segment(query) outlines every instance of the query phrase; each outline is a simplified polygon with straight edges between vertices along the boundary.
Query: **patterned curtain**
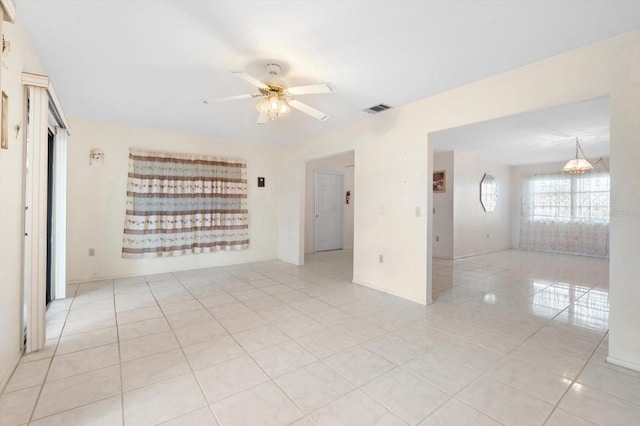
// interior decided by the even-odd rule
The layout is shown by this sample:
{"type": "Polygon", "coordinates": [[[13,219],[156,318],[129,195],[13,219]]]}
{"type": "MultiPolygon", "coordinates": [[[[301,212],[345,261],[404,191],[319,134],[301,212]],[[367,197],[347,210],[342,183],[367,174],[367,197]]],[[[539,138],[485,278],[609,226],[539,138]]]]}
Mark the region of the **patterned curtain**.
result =
{"type": "Polygon", "coordinates": [[[129,168],[127,188],[127,206],[125,219],[122,257],[131,258],[170,256],[226,250],[245,250],[249,246],[246,165],[244,160],[198,155],[135,150],[131,148],[129,156],[129,168]]]}
{"type": "Polygon", "coordinates": [[[593,172],[584,175],[552,174],[523,177],[519,248],[528,250],[555,252],[602,257],[609,257],[610,182],[608,173],[597,173],[593,172]]]}

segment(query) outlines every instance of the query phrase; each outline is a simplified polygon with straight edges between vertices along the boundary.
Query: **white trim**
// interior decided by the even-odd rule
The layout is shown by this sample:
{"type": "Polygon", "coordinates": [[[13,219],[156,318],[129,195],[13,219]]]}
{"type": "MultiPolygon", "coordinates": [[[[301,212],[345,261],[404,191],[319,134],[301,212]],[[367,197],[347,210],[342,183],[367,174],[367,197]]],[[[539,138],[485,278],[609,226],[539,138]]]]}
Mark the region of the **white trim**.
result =
{"type": "Polygon", "coordinates": [[[69,124],[64,112],[50,80],[47,88],[49,96],[49,100],[52,104],[53,109],[52,113],[55,117],[57,122],[58,128],[64,130],[69,136],[71,135],[70,130],[69,124]]]}
{"type": "Polygon", "coordinates": [[[630,362],[617,359],[610,356],[607,356],[606,361],[607,362],[611,364],[623,367],[632,370],[639,372],[640,372],[640,365],[635,363],[630,362]]]}
{"type": "Polygon", "coordinates": [[[15,22],[16,14],[16,5],[14,0],[0,0],[0,4],[4,10],[4,13],[3,20],[6,21],[13,23],[15,22]]]}
{"type": "Polygon", "coordinates": [[[26,310],[26,343],[25,352],[32,352],[44,347],[46,336],[45,315],[46,311],[47,199],[48,126],[50,117],[57,126],[55,130],[56,141],[60,142],[54,154],[54,185],[53,194],[54,211],[52,255],[53,262],[51,266],[53,298],[64,298],[66,291],[66,195],[67,139],[68,133],[66,120],[50,81],[46,75],[23,72],[22,78],[29,111],[25,111],[28,115],[25,119],[27,126],[25,133],[25,206],[29,208],[25,212],[24,271],[24,298],[26,310]]]}
{"type": "MultiPolygon", "coordinates": [[[[397,292],[386,288],[382,288],[377,286],[354,279],[352,282],[356,284],[376,290],[385,293],[402,298],[409,301],[417,303],[423,305],[427,305],[426,299],[418,299],[412,296],[405,294],[401,292],[397,292]]],[[[428,302],[432,304],[432,301],[428,302]]]]}
{"type": "Polygon", "coordinates": [[[68,132],[63,128],[56,126],[54,136],[54,154],[53,211],[53,216],[52,273],[52,299],[62,299],[66,297],[66,218],[67,172],[67,140],[68,132]]]}
{"type": "Polygon", "coordinates": [[[30,86],[48,89],[49,85],[49,80],[48,76],[40,74],[26,72],[22,72],[22,84],[25,86],[30,86]]]}
{"type": "Polygon", "coordinates": [[[70,136],[69,124],[52,84],[48,76],[41,74],[22,72],[22,84],[26,86],[32,86],[42,88],[46,88],[49,95],[49,100],[52,105],[51,111],[54,115],[58,126],[65,129],[70,136]]]}
{"type": "Polygon", "coordinates": [[[25,136],[27,141],[25,203],[27,209],[25,214],[24,269],[27,337],[25,352],[30,352],[43,348],[45,343],[46,279],[46,263],[47,191],[48,111],[48,96],[47,91],[44,87],[27,85],[25,93],[29,107],[25,136]]]}

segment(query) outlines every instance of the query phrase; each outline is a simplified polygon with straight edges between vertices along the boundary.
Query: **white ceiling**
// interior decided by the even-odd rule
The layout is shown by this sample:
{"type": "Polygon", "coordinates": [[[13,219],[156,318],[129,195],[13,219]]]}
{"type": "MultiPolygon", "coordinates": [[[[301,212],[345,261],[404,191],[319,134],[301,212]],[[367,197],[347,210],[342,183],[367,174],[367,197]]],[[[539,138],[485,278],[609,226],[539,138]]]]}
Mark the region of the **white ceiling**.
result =
{"type": "Polygon", "coordinates": [[[16,0],[18,20],[25,28],[46,72],[52,79],[65,111],[69,115],[260,143],[278,144],[297,140],[367,117],[361,110],[382,102],[395,107],[581,46],[640,27],[640,1],[248,1],[54,0],[42,1],[16,0]],[[284,80],[291,86],[327,81],[334,84],[338,93],[301,96],[300,100],[331,115],[330,120],[321,123],[297,111],[265,126],[256,126],[255,100],[243,100],[220,104],[203,105],[202,99],[249,93],[253,86],[227,72],[231,69],[242,69],[259,77],[264,64],[275,60],[285,68],[284,80]]]}
{"type": "Polygon", "coordinates": [[[595,159],[609,156],[610,129],[609,122],[609,98],[601,98],[593,100],[502,118],[432,133],[430,137],[434,152],[462,151],[503,164],[515,165],[534,164],[567,161],[575,156],[575,138],[578,137],[587,159],[595,159]]]}

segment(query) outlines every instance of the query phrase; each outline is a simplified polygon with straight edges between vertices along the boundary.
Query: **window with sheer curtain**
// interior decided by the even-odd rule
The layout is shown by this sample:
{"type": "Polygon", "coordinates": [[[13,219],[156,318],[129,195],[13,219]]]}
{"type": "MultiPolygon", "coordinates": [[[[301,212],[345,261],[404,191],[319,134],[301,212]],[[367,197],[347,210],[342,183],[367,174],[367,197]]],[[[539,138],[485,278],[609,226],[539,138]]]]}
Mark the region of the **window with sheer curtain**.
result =
{"type": "Polygon", "coordinates": [[[520,231],[520,249],[567,253],[603,257],[609,257],[610,180],[608,173],[593,173],[574,175],[561,173],[523,177],[520,231]]]}

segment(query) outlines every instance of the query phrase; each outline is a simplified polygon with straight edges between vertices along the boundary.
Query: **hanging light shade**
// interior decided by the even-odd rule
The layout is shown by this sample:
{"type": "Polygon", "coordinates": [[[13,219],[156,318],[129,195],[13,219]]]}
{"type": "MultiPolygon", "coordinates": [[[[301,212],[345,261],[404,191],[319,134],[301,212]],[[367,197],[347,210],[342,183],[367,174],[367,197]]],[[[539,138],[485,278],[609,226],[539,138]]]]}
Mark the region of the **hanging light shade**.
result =
{"type": "Polygon", "coordinates": [[[568,161],[564,166],[562,170],[569,173],[574,174],[581,174],[588,170],[594,169],[593,167],[586,159],[584,153],[577,137],[576,138],[576,151],[575,158],[568,161]],[[582,154],[582,158],[578,157],[580,152],[582,154]]]}

